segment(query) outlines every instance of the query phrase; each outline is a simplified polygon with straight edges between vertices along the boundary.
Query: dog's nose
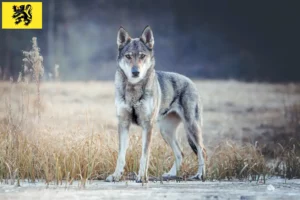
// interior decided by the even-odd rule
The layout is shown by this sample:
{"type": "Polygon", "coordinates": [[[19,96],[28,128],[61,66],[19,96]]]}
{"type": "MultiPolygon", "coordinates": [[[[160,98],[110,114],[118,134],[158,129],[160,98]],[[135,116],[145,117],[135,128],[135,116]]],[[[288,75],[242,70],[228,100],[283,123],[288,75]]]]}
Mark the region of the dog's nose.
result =
{"type": "Polygon", "coordinates": [[[133,66],[131,71],[132,71],[133,78],[134,77],[138,77],[140,72],[139,72],[137,67],[135,66],[133,66]]]}
{"type": "Polygon", "coordinates": [[[132,74],[134,77],[138,77],[140,72],[136,71],[134,72],[132,72],[132,74]]]}

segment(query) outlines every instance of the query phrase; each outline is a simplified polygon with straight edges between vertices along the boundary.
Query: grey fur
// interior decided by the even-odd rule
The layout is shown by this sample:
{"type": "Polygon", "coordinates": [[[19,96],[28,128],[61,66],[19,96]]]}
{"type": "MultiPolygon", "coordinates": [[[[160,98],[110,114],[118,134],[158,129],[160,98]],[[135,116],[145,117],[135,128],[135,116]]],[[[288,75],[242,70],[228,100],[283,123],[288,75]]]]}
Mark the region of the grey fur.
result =
{"type": "Polygon", "coordinates": [[[137,181],[147,180],[147,173],[149,158],[149,151],[153,127],[155,123],[158,123],[162,135],[165,140],[171,147],[175,156],[175,162],[169,173],[163,175],[165,176],[172,175],[177,175],[183,158],[183,154],[177,141],[176,136],[176,130],[180,122],[183,122],[187,135],[189,143],[194,152],[198,155],[199,165],[198,173],[193,178],[202,178],[204,181],[205,170],[201,126],[202,128],[202,107],[197,89],[192,81],[185,76],[175,73],[159,71],[154,70],[155,61],[153,48],[154,44],[154,37],[151,29],[148,25],[144,30],[140,38],[131,39],[128,33],[121,27],[118,33],[117,42],[119,51],[118,54],[118,66],[115,77],[115,85],[116,89],[115,96],[115,103],[117,108],[117,112],[119,132],[119,152],[117,164],[115,172],[106,179],[108,181],[119,180],[123,172],[125,164],[125,156],[128,143],[128,132],[131,124],[135,124],[143,128],[142,139],[142,154],[137,181]],[[134,66],[141,74],[137,78],[131,73],[134,66]]]}

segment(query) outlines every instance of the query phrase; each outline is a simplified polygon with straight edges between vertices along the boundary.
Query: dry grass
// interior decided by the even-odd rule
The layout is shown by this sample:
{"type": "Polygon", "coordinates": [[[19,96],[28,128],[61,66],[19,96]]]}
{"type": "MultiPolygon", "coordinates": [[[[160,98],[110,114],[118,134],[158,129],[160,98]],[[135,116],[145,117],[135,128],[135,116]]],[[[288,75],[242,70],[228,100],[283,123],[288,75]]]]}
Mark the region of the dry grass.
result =
{"type": "Polygon", "coordinates": [[[230,141],[221,142],[215,149],[210,159],[208,169],[209,167],[209,172],[208,176],[212,179],[218,179],[216,180],[227,179],[229,180],[233,178],[244,179],[252,178],[250,179],[259,179],[256,177],[261,175],[264,177],[271,172],[269,167],[268,167],[264,157],[259,148],[259,147],[253,145],[249,143],[247,144],[240,144],[230,141]]]}
{"type": "MultiPolygon", "coordinates": [[[[25,57],[23,60],[24,64],[24,71],[25,73],[27,68],[32,69],[33,73],[33,76],[36,84],[37,98],[36,103],[37,101],[37,107],[38,117],[40,120],[40,87],[41,77],[43,76],[44,72],[43,61],[43,57],[39,54],[40,50],[37,43],[37,39],[38,38],[34,37],[32,39],[32,49],[29,51],[23,51],[23,53],[25,57]]],[[[18,80],[19,83],[22,79],[22,76],[20,72],[18,80]]]]}
{"type": "MultiPolygon", "coordinates": [[[[34,84],[20,82],[18,83],[1,83],[1,97],[2,107],[0,129],[0,180],[12,182],[24,179],[32,181],[43,180],[48,184],[52,182],[59,184],[70,184],[75,180],[80,180],[83,187],[88,180],[103,179],[114,170],[118,151],[118,144],[113,103],[113,84],[107,82],[99,83],[46,83],[41,86],[41,103],[40,107],[42,118],[38,124],[36,97],[36,88],[34,84]],[[86,91],[87,86],[92,87],[86,91]],[[96,88],[101,88],[96,92],[96,88]]],[[[267,175],[277,174],[288,178],[299,177],[299,145],[277,144],[278,148],[272,155],[276,162],[275,166],[269,166],[262,152],[263,145],[254,146],[253,142],[243,142],[228,133],[224,133],[230,141],[221,142],[225,136],[215,135],[204,135],[205,139],[209,141],[219,136],[219,140],[214,143],[206,143],[208,148],[207,175],[209,179],[231,179],[235,178],[244,179],[255,179],[259,176],[263,177],[267,175]]],[[[153,137],[149,175],[158,177],[170,168],[174,159],[171,149],[167,146],[157,130],[153,137]]],[[[139,128],[133,126],[131,130],[130,144],[127,154],[126,172],[138,172],[141,149],[141,136],[139,128]]],[[[180,175],[188,176],[196,172],[197,166],[196,158],[187,146],[183,145],[186,153],[180,175]]],[[[211,111],[207,110],[207,115],[213,115],[216,111],[222,116],[222,109],[227,110],[226,106],[217,111],[217,107],[211,111]]],[[[294,112],[294,103],[289,107],[285,107],[285,112],[294,112]]],[[[208,126],[220,119],[216,118],[207,122],[208,126]]],[[[228,115],[240,114],[233,111],[227,111],[228,115]]],[[[181,138],[182,144],[186,143],[185,138],[181,138]]],[[[291,122],[295,123],[295,117],[291,117],[291,122]]],[[[284,117],[285,121],[289,117],[284,117]]],[[[203,85],[208,84],[204,81],[203,85]]]]}
{"type": "MultiPolygon", "coordinates": [[[[8,102],[6,116],[2,121],[0,127],[0,143],[1,147],[0,154],[0,179],[3,180],[9,179],[13,182],[19,179],[28,179],[33,182],[39,179],[45,180],[47,184],[54,181],[58,184],[62,184],[63,179],[70,184],[74,180],[81,180],[83,187],[87,180],[105,178],[108,174],[113,172],[117,158],[118,148],[117,134],[115,130],[107,127],[95,128],[91,122],[87,113],[86,118],[84,123],[70,125],[65,129],[59,126],[48,125],[45,119],[37,123],[36,117],[30,117],[30,110],[24,110],[25,116],[21,112],[16,115],[12,114],[11,106],[8,102]]],[[[149,173],[153,175],[158,176],[168,169],[173,162],[171,150],[165,144],[161,137],[156,133],[152,148],[152,155],[149,169],[149,173]]],[[[139,162],[141,151],[141,139],[140,134],[135,133],[130,136],[130,146],[128,150],[126,172],[138,171],[139,162]]],[[[190,172],[192,168],[197,166],[191,164],[193,157],[185,160],[183,168],[186,172],[190,172]]],[[[19,107],[30,107],[30,105],[21,105],[19,107]]],[[[34,108],[31,116],[34,116],[34,108]]]]}

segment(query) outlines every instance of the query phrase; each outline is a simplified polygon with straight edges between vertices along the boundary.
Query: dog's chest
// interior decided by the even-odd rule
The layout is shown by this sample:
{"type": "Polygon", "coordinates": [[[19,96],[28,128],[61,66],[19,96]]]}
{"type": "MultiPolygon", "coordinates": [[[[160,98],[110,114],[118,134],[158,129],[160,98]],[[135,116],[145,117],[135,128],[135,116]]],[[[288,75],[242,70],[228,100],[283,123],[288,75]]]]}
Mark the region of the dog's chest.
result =
{"type": "Polygon", "coordinates": [[[131,106],[133,106],[138,103],[141,99],[143,95],[143,87],[140,85],[127,85],[126,87],[125,98],[126,104],[127,104],[131,106]]]}
{"type": "Polygon", "coordinates": [[[126,103],[131,109],[131,119],[132,123],[137,125],[141,125],[141,124],[145,117],[144,117],[146,113],[143,107],[146,107],[142,104],[148,103],[146,102],[141,101],[143,97],[144,93],[143,91],[144,91],[143,87],[141,85],[137,85],[131,86],[133,85],[128,85],[127,87],[126,85],[125,99],[126,103]]]}

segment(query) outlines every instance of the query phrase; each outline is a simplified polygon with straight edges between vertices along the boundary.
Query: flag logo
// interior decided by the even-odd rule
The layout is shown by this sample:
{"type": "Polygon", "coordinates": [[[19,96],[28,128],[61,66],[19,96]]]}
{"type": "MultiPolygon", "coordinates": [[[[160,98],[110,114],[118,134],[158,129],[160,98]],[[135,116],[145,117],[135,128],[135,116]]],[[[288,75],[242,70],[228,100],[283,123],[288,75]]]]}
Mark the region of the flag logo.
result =
{"type": "Polygon", "coordinates": [[[42,29],[42,2],[2,2],[2,28],[5,29],[42,29]]]}

